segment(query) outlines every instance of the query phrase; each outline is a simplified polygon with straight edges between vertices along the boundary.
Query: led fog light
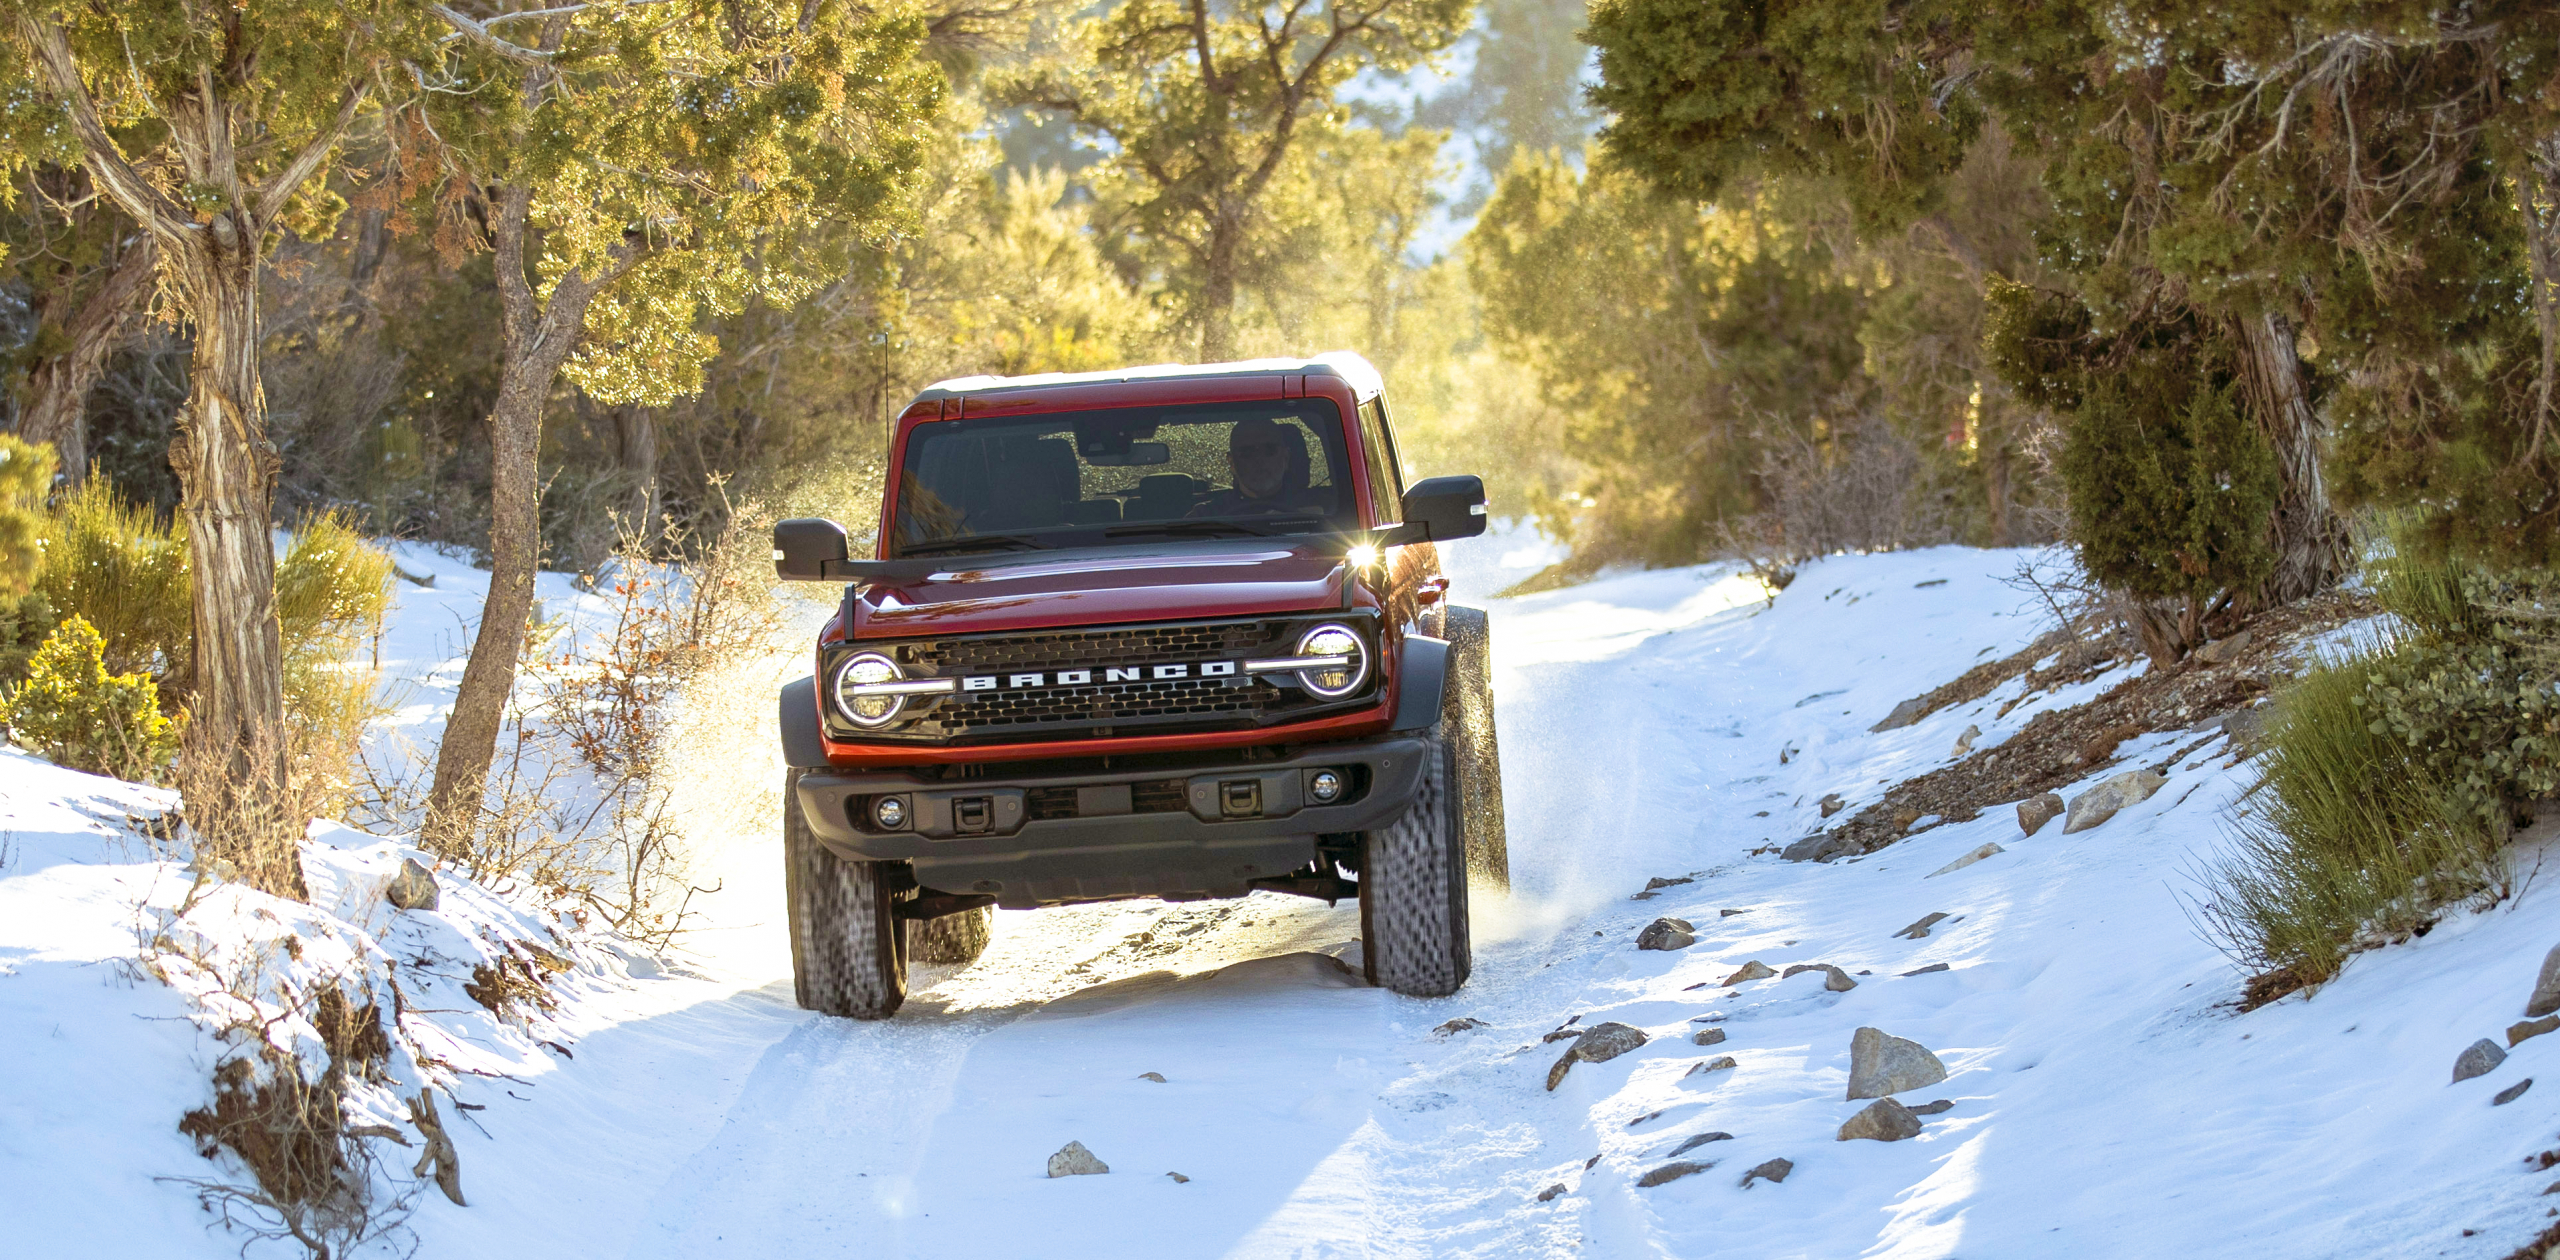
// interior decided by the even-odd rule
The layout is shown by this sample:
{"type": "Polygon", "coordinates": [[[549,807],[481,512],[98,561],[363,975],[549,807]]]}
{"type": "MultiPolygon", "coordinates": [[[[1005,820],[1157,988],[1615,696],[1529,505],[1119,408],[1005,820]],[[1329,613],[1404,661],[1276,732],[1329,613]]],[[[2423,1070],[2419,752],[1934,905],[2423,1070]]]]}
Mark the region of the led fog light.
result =
{"type": "Polygon", "coordinates": [[[907,819],[907,806],[901,797],[889,796],[878,798],[873,805],[872,814],[875,823],[884,830],[897,830],[903,827],[907,819]]]}
{"type": "Polygon", "coordinates": [[[1309,795],[1318,803],[1329,803],[1335,800],[1342,794],[1345,785],[1341,775],[1331,770],[1319,770],[1309,777],[1308,784],[1309,795]]]}

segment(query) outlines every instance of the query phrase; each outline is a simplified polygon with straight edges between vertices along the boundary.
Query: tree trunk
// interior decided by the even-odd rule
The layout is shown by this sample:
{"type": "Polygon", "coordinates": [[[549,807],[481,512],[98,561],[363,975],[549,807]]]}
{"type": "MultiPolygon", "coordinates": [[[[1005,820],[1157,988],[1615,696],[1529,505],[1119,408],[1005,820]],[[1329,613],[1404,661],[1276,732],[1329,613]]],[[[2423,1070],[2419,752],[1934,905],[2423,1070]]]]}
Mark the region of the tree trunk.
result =
{"type": "Polygon", "coordinates": [[[307,898],[297,846],[307,820],[290,793],[283,703],[280,631],[274,600],[273,487],[278,458],[266,434],[258,349],[259,234],[240,232],[228,213],[216,213],[211,229],[162,247],[194,332],[189,396],[169,458],[181,486],[188,530],[193,626],[188,705],[180,775],[187,816],[212,855],[232,864],[239,878],[276,896],[307,898]]]}
{"type": "Polygon", "coordinates": [[[2555,374],[2560,372],[2560,186],[2560,138],[2549,138],[2529,147],[2522,162],[2517,164],[2518,195],[2523,222],[2530,291],[2540,345],[2532,431],[2521,458],[2528,462],[2537,457],[2548,437],[2554,411],[2555,374]]]}
{"type": "Polygon", "coordinates": [[[2005,430],[1988,434],[1984,442],[1983,463],[1990,546],[2003,549],[2013,544],[2010,520],[2010,502],[2011,458],[2005,430]]]}
{"type": "Polygon", "coordinates": [[[2279,465],[2280,493],[2270,527],[2277,558],[2274,571],[2253,598],[2258,607],[2269,607],[2300,599],[2336,584],[2347,567],[2347,530],[2327,499],[2320,469],[2322,427],[2308,400],[2292,327],[2282,316],[2270,313],[2236,320],[2243,349],[2243,386],[2253,417],[2274,450],[2279,465]]]}
{"type": "Polygon", "coordinates": [[[615,431],[618,465],[629,481],[629,520],[626,527],[646,545],[654,545],[659,535],[660,517],[659,455],[654,410],[636,404],[613,408],[611,415],[615,431]]]}
{"type": "Polygon", "coordinates": [[[68,319],[59,324],[66,347],[61,353],[36,359],[28,370],[28,397],[19,423],[19,436],[27,440],[53,443],[59,453],[61,472],[74,485],[86,477],[85,402],[102,373],[106,357],[120,341],[131,317],[149,297],[157,271],[157,249],[148,233],[136,233],[122,247],[113,268],[68,319]]]}
{"type": "Polygon", "coordinates": [[[526,260],[530,189],[502,186],[494,207],[495,264],[502,316],[503,360],[498,398],[489,419],[491,446],[491,571],[481,619],[440,745],[422,840],[431,851],[457,855],[466,851],[477,830],[488,776],[525,641],[539,556],[539,457],[543,408],[562,365],[582,335],[584,315],[595,294],[618,278],[637,255],[625,253],[615,271],[593,280],[572,275],[556,284],[548,304],[540,301],[529,284],[526,260]]]}
{"type": "Polygon", "coordinates": [[[1211,239],[1203,259],[1204,272],[1201,296],[1201,362],[1208,363],[1228,361],[1233,355],[1233,312],[1237,289],[1237,240],[1242,228],[1222,222],[1212,226],[1211,239]]]}

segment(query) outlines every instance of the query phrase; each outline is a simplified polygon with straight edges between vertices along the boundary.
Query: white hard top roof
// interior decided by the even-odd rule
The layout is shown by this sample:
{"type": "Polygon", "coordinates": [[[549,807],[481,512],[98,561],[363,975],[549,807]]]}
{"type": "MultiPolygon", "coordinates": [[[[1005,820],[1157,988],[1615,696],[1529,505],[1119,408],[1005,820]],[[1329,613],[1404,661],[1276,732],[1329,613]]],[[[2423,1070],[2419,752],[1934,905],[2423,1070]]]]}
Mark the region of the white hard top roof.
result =
{"type": "Polygon", "coordinates": [[[1356,399],[1364,400],[1383,392],[1383,378],[1376,368],[1358,352],[1329,351],[1304,359],[1270,358],[1201,365],[1160,364],[1081,373],[1048,373],[1009,377],[978,375],[938,381],[925,391],[926,396],[941,391],[953,393],[1160,378],[1229,375],[1248,373],[1291,373],[1324,372],[1339,376],[1351,385],[1356,399]]]}

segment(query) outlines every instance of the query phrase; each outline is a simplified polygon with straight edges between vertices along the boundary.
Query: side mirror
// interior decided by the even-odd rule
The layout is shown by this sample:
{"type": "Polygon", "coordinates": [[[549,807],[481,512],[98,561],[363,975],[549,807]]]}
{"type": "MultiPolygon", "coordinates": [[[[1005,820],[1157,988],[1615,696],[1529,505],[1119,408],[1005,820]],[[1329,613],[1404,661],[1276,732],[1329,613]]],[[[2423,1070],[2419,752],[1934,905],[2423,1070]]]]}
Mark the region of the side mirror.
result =
{"type": "Polygon", "coordinates": [[[843,566],[848,559],[846,531],[830,519],[796,518],[777,522],[773,530],[774,559],[777,577],[784,580],[813,581],[844,578],[843,566]]]}
{"type": "Polygon", "coordinates": [[[1397,538],[1395,542],[1448,541],[1481,535],[1487,527],[1486,495],[1481,478],[1474,475],[1455,475],[1430,478],[1416,483],[1406,490],[1401,500],[1405,531],[1420,525],[1421,537],[1397,538]]]}

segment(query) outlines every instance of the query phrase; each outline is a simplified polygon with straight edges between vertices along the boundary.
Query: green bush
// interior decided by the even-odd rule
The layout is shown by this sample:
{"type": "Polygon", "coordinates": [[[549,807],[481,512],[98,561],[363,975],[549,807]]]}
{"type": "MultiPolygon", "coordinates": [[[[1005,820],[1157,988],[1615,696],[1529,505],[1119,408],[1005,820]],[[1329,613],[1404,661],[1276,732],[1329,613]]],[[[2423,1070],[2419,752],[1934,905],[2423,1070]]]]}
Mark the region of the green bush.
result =
{"type": "Polygon", "coordinates": [[[83,619],[103,637],[106,666],[113,672],[146,674],[179,697],[187,691],[191,626],[191,591],[184,525],[161,526],[147,508],[128,503],[103,477],[92,477],[65,496],[54,517],[44,564],[34,583],[58,615],[83,619]]]}
{"type": "Polygon", "coordinates": [[[156,779],[166,771],[176,752],[178,724],[160,712],[156,686],[140,673],[109,674],[103,663],[103,636],[77,615],[67,618],[34,654],[27,681],[0,694],[0,714],[16,742],[68,768],[132,779],[156,779]]]}
{"type": "Polygon", "coordinates": [[[2507,840],[2526,805],[2560,794],[2560,618],[2560,577],[2540,570],[2496,574],[2408,543],[2414,516],[2390,523],[2397,538],[2369,568],[2373,590],[2399,623],[2372,653],[2313,671],[2280,696],[2252,817],[2240,828],[2240,851],[2210,871],[2206,923],[2228,952],[2256,970],[2312,985],[2332,977],[2354,950],[2406,937],[2450,904],[2508,888],[2507,840]]]}
{"type": "Polygon", "coordinates": [[[15,594],[27,591],[43,562],[45,523],[41,510],[58,468],[58,455],[49,443],[29,443],[10,435],[0,435],[0,592],[15,594]]]}
{"type": "Polygon", "coordinates": [[[52,631],[57,621],[50,603],[40,591],[17,596],[0,595],[0,688],[24,681],[34,653],[52,631]]]}
{"type": "Polygon", "coordinates": [[[1995,283],[1987,301],[1986,348],[1995,367],[2025,400],[2065,418],[2065,439],[2058,463],[2070,507],[2069,535],[2092,577],[2139,600],[2173,602],[2175,624],[2140,625],[2152,654],[2172,660],[2203,641],[2203,617],[2216,606],[2258,588],[2276,565],[2267,527],[2282,490],[2274,450],[2246,416],[2230,339],[2212,324],[2192,314],[2102,334],[2077,300],[2016,284],[1995,283]]]}

